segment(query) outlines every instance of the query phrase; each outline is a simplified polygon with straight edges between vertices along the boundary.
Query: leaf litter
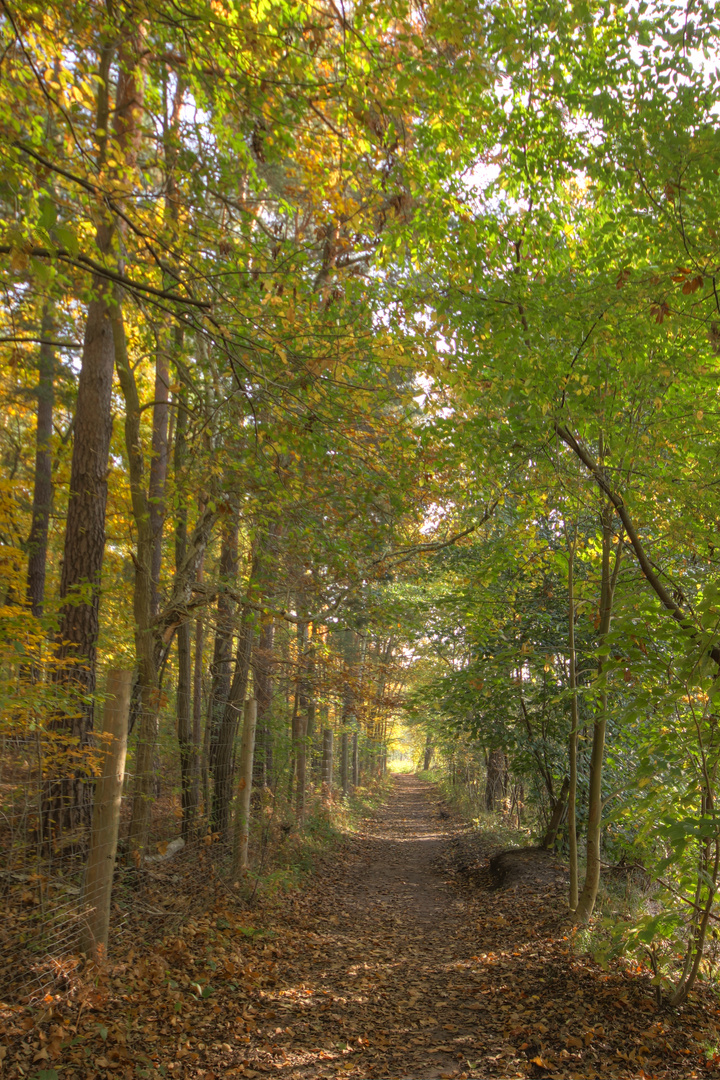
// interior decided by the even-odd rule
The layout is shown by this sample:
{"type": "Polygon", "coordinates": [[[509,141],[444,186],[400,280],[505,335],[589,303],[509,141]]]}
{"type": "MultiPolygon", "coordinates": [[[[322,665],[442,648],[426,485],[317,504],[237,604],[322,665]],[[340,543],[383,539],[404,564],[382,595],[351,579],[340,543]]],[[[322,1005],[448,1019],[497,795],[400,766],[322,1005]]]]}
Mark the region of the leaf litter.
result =
{"type": "Polygon", "coordinates": [[[619,963],[607,971],[573,951],[562,866],[523,855],[523,869],[498,875],[489,861],[497,852],[438,807],[433,787],[415,777],[395,777],[386,805],[317,868],[306,886],[247,911],[226,889],[210,910],[189,916],[166,933],[134,934],[135,943],[92,979],[69,970],[66,990],[29,1005],[0,1006],[0,1075],[9,1080],[126,1080],[137,1077],[203,1080],[275,1076],[295,1080],[335,1077],[402,1080],[547,1077],[559,1080],[688,1080],[720,1074],[719,1036],[720,1008],[708,990],[675,1011],[658,1011],[648,970],[619,963]]]}

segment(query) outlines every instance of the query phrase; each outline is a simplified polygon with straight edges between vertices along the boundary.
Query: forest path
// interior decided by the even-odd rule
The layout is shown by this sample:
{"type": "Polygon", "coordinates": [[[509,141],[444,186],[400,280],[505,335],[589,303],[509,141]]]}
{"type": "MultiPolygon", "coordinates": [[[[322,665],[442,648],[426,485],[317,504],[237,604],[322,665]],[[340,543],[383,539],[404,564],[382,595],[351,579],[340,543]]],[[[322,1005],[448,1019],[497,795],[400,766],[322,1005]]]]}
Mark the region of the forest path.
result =
{"type": "Polygon", "coordinates": [[[352,841],[335,866],[326,868],[322,881],[299,902],[296,926],[310,931],[305,967],[295,972],[313,996],[294,998],[290,987],[279,993],[292,1034],[285,1045],[287,1075],[310,1078],[332,1075],[431,1078],[462,1075],[467,1056],[476,1059],[479,1005],[471,972],[472,962],[465,901],[439,871],[439,862],[458,826],[438,807],[435,786],[412,775],[395,776],[387,802],[352,841]]]}
{"type": "MultiPolygon", "coordinates": [[[[583,957],[574,958],[569,946],[564,880],[545,878],[529,896],[523,886],[495,891],[481,871],[475,887],[459,887],[453,869],[479,835],[441,809],[436,787],[414,776],[395,776],[386,803],[304,892],[297,894],[272,927],[278,958],[273,987],[260,992],[261,1003],[249,1015],[242,1075],[259,1076],[269,1073],[294,1080],[340,1077],[426,1080],[475,1077],[630,1078],[684,1078],[708,1074],[701,1038],[708,1034],[699,1002],[684,1016],[657,1013],[647,975],[616,970],[608,974],[583,957]]],[[[227,1057],[225,1067],[207,1075],[232,1075],[227,1057]]]]}

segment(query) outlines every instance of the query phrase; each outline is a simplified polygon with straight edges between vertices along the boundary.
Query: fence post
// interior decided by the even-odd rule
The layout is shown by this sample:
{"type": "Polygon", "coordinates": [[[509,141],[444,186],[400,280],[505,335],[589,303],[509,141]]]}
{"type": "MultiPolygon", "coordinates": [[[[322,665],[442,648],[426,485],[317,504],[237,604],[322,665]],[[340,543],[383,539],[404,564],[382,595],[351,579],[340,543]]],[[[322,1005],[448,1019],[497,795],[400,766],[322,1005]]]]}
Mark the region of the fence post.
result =
{"type": "Polygon", "coordinates": [[[322,783],[327,786],[328,792],[332,790],[333,780],[333,731],[330,729],[324,729],[323,734],[322,783]]]}
{"type": "Polygon", "coordinates": [[[257,719],[257,702],[254,698],[245,701],[242,743],[240,759],[240,773],[238,789],[238,799],[235,822],[234,867],[236,873],[246,870],[248,866],[249,832],[252,788],[255,736],[257,719]]]}
{"type": "Polygon", "coordinates": [[[84,926],[81,938],[81,950],[96,961],[103,960],[107,953],[111,896],[116,857],[127,744],[128,721],[132,678],[132,671],[109,670],[107,681],[107,697],[104,709],[104,734],[107,741],[101,773],[95,783],[94,806],[89,851],[81,908],[85,913],[84,926]]]}
{"type": "Polygon", "coordinates": [[[341,738],[341,781],[343,797],[347,797],[349,789],[349,739],[347,731],[343,731],[341,738]]]}

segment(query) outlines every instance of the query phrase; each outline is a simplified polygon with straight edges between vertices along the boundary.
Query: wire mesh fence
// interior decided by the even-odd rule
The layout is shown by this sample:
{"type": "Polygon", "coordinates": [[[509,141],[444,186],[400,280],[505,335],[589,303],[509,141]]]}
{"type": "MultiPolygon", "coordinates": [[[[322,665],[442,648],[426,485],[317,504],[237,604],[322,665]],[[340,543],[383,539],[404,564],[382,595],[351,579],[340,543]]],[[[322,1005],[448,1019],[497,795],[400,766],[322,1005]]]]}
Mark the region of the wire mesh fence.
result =
{"type": "MultiPolygon", "coordinates": [[[[212,779],[207,780],[207,762],[199,753],[191,779],[195,796],[183,797],[188,775],[181,767],[171,708],[159,713],[150,784],[138,785],[138,744],[131,742],[115,818],[94,826],[91,812],[69,829],[54,830],[48,822],[48,793],[53,781],[44,762],[42,736],[4,736],[0,751],[0,893],[4,913],[0,925],[0,1003],[31,1004],[68,992],[81,966],[95,909],[87,894],[88,855],[93,845],[107,843],[116,829],[117,847],[108,914],[109,931],[106,948],[111,957],[168,934],[199,910],[210,910],[219,898],[245,904],[272,859],[298,825],[297,744],[284,718],[258,732],[250,813],[249,848],[251,873],[248,878],[238,860],[237,837],[241,828],[242,791],[237,768],[242,746],[242,731],[237,732],[229,765],[231,798],[223,824],[213,812],[212,779]],[[147,834],[139,847],[133,841],[133,816],[140,787],[148,801],[147,834]]],[[[322,729],[305,739],[307,764],[301,813],[308,815],[329,812],[333,800],[342,798],[341,773],[347,787],[353,786],[352,737],[329,742],[322,729]]],[[[382,771],[383,759],[378,743],[356,732],[356,756],[364,776],[382,771]]],[[[80,801],[91,809],[94,795],[113,774],[99,767],[98,775],[82,777],[70,786],[76,798],[79,784],[87,789],[80,801]]]]}

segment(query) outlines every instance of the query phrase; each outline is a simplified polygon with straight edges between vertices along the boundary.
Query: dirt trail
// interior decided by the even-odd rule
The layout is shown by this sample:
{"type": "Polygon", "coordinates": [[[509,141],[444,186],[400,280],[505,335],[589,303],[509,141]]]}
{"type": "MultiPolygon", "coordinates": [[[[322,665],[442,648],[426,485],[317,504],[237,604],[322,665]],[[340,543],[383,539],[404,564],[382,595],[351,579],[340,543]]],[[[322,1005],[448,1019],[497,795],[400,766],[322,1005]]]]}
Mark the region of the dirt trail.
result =
{"type": "MultiPolygon", "coordinates": [[[[528,853],[513,862],[500,888],[493,888],[488,866],[493,839],[454,819],[438,802],[437,789],[413,776],[395,777],[386,804],[319,869],[307,888],[277,897],[269,907],[248,910],[225,884],[218,880],[214,905],[199,903],[195,915],[179,919],[160,910],[163,934],[140,933],[98,978],[68,975],[66,991],[34,1005],[0,1008],[0,1075],[8,1080],[137,1080],[224,1080],[228,1078],[391,1080],[546,1077],[556,1080],[687,1080],[720,1075],[720,1008],[710,991],[674,1012],[658,1011],[647,969],[616,966],[605,972],[572,948],[566,915],[567,885],[555,861],[528,853]]],[[[162,887],[154,880],[153,905],[172,898],[170,880],[162,887]]]]}
{"type": "Polygon", "coordinates": [[[414,776],[397,776],[386,805],[309,892],[303,893],[276,927],[280,956],[276,987],[263,993],[258,1018],[272,1017],[250,1035],[246,1068],[304,1080],[330,1076],[427,1080],[443,1077],[627,1078],[708,1076],[706,1056],[686,1033],[699,1017],[657,1014],[646,974],[605,973],[591,963],[572,959],[563,925],[565,883],[546,878],[529,897],[520,886],[500,891],[456,885],[448,855],[468,831],[438,807],[436,789],[414,776]]]}
{"type": "Polygon", "coordinates": [[[293,1037],[284,1050],[293,1059],[289,1075],[307,1078],[336,1074],[425,1078],[459,1075],[461,1062],[473,1056],[480,1007],[468,992],[470,979],[466,902],[438,871],[440,860],[447,851],[450,829],[446,814],[438,815],[433,786],[412,776],[398,776],[386,806],[365,828],[323,883],[303,898],[297,926],[305,926],[309,915],[314,939],[309,946],[304,984],[314,997],[299,1000],[294,1010],[293,1037]],[[304,1038],[307,1023],[318,1010],[315,1000],[318,992],[333,1004],[330,1010],[321,1004],[318,1019],[304,1038]],[[305,1040],[312,1045],[305,1052],[300,1046],[305,1040]],[[321,1043],[326,1054],[317,1054],[321,1043]]]}

